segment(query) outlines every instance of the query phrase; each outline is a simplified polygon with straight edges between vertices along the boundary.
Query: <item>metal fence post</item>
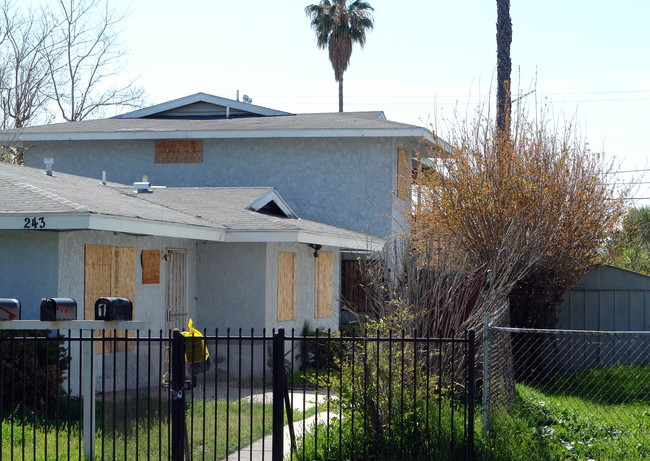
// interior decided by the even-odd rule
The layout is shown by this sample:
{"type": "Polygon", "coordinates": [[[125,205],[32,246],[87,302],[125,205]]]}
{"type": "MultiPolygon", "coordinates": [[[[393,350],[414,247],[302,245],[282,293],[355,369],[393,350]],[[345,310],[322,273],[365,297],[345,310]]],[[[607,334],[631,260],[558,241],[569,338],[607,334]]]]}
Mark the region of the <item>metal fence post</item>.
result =
{"type": "Polygon", "coordinates": [[[483,385],[482,408],[483,437],[487,442],[488,428],[488,404],[489,382],[489,313],[485,311],[484,316],[483,339],[483,385]]]}
{"type": "Polygon", "coordinates": [[[285,330],[281,327],[273,337],[273,360],[272,358],[273,367],[272,371],[273,375],[273,394],[272,437],[272,461],[282,461],[283,457],[283,434],[284,430],[283,426],[284,414],[283,402],[284,396],[284,352],[285,330]]]}
{"type": "Polygon", "coordinates": [[[172,461],[183,461],[184,457],[186,427],[184,414],[185,410],[184,391],[185,372],[184,355],[184,344],[183,337],[178,329],[174,329],[172,335],[172,349],[170,365],[171,375],[170,397],[172,401],[171,416],[172,429],[171,441],[172,445],[171,450],[171,457],[172,461]]]}
{"type": "Polygon", "coordinates": [[[469,330],[468,335],[468,367],[467,372],[468,378],[468,429],[467,427],[468,437],[467,443],[468,447],[467,460],[474,460],[474,415],[475,387],[475,330],[469,330]]]}

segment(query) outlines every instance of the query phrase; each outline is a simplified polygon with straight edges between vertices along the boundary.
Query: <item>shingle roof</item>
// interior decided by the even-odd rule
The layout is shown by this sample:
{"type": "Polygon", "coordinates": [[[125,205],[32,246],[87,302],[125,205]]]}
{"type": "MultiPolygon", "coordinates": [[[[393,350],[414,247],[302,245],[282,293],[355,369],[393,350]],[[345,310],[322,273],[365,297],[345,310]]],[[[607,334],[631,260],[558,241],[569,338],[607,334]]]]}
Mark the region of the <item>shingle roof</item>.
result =
{"type": "Polygon", "coordinates": [[[154,188],[152,193],[136,193],[131,186],[113,183],[102,184],[100,180],[55,172],[50,177],[41,169],[6,164],[0,162],[0,220],[4,216],[28,213],[32,214],[85,213],[122,218],[134,218],[148,222],[169,223],[223,231],[227,233],[248,232],[291,232],[334,237],[357,242],[358,249],[371,238],[363,234],[308,220],[288,218],[262,213],[247,209],[252,202],[274,189],[270,187],[241,187],[154,188]]]}
{"type": "Polygon", "coordinates": [[[339,112],[327,113],[288,115],[230,119],[201,120],[167,119],[123,119],[115,118],[63,123],[23,128],[17,135],[24,141],[84,139],[151,139],[196,137],[207,138],[272,137],[323,137],[336,136],[421,137],[428,136],[427,130],[418,126],[386,120],[382,112],[339,112]]]}

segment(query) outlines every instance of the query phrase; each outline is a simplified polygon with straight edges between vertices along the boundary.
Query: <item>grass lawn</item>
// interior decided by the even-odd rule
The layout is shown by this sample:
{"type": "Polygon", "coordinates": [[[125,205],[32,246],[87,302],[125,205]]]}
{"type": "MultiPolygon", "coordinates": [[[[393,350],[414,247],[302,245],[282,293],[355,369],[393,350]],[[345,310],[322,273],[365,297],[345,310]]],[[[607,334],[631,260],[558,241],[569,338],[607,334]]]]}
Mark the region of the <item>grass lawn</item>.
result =
{"type": "MultiPolygon", "coordinates": [[[[97,403],[96,459],[166,459],[171,451],[168,400],[148,402],[144,399],[139,399],[137,420],[135,402],[105,404],[103,419],[101,403],[97,403]]],[[[247,401],[229,401],[221,399],[215,401],[198,400],[186,403],[186,416],[188,436],[194,455],[211,459],[223,459],[227,455],[272,432],[272,405],[247,401]]],[[[14,414],[14,419],[7,417],[2,421],[2,459],[31,459],[40,460],[62,458],[79,459],[83,457],[83,445],[79,421],[78,403],[74,402],[70,424],[51,418],[46,421],[27,412],[23,426],[23,412],[19,410],[14,414]]],[[[60,419],[67,420],[67,399],[61,406],[60,419]]],[[[293,414],[294,421],[302,420],[303,414],[296,410],[293,414]]],[[[305,413],[306,418],[315,412],[312,408],[305,413]]]]}
{"type": "Polygon", "coordinates": [[[489,450],[493,459],[572,459],[577,460],[600,459],[641,460],[650,458],[650,366],[617,366],[616,367],[585,370],[543,385],[517,384],[516,388],[517,398],[511,415],[502,415],[494,420],[494,428],[489,450]]]}

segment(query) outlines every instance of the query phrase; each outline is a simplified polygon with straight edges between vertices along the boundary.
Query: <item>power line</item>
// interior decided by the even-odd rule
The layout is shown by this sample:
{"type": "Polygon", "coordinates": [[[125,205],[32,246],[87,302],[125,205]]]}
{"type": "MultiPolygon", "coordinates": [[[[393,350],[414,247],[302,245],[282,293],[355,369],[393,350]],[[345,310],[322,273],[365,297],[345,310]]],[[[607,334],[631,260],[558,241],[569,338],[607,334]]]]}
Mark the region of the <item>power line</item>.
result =
{"type": "MultiPolygon", "coordinates": [[[[645,169],[628,170],[624,170],[612,172],[612,173],[617,174],[626,174],[631,173],[646,172],[650,171],[650,167],[645,169]]],[[[650,154],[648,155],[649,157],[650,155],[650,154]]]]}

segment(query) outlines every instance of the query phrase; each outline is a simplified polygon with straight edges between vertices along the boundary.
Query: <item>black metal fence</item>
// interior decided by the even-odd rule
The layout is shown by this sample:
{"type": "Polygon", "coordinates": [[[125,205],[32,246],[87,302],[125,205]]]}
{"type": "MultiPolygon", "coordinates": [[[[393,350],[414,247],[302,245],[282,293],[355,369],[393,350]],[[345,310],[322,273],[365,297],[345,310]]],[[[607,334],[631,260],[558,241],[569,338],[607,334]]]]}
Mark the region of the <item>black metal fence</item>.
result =
{"type": "Polygon", "coordinates": [[[402,333],[385,337],[369,335],[342,337],[330,334],[311,336],[285,335],[284,331],[243,334],[205,334],[200,338],[182,336],[177,330],[168,335],[136,332],[95,331],[93,336],[69,331],[0,331],[0,414],[3,420],[0,435],[0,459],[145,459],[150,460],[229,459],[473,459],[474,415],[474,332],[453,338],[424,338],[402,333]]]}

